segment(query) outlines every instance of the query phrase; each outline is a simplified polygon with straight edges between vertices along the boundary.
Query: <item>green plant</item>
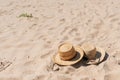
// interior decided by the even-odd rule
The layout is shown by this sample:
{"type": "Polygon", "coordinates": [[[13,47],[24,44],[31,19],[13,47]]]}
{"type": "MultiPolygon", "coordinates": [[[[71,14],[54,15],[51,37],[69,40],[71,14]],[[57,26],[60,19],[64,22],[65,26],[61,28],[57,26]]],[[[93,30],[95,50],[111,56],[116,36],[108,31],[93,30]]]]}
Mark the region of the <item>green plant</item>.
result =
{"type": "Polygon", "coordinates": [[[32,18],[33,17],[32,14],[23,13],[19,15],[19,17],[23,17],[32,18]]]}

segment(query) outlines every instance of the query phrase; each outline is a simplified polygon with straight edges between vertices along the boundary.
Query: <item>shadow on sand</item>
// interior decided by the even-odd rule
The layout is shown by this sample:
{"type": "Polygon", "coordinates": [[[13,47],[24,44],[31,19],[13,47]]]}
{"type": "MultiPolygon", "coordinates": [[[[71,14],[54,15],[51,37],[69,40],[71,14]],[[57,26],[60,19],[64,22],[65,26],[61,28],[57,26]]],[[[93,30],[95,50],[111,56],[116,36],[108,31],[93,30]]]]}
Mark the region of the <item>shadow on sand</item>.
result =
{"type": "MultiPolygon", "coordinates": [[[[90,65],[88,64],[86,64],[86,63],[88,59],[84,57],[83,58],[83,59],[77,63],[73,65],[72,66],[72,67],[77,68],[79,68],[81,66],[85,66],[85,67],[90,65]]],[[[103,61],[97,64],[98,65],[103,62],[107,60],[109,56],[108,53],[105,53],[105,57],[104,57],[103,61]]]]}

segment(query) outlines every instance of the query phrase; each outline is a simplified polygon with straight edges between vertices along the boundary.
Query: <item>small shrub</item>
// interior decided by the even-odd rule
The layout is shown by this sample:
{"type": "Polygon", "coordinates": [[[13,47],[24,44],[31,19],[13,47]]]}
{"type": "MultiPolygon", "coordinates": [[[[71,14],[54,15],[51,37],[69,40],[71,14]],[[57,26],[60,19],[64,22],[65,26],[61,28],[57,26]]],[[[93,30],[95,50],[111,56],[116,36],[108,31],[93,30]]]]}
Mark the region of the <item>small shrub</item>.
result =
{"type": "Polygon", "coordinates": [[[23,17],[32,18],[33,17],[32,14],[23,13],[19,15],[19,17],[23,17]]]}

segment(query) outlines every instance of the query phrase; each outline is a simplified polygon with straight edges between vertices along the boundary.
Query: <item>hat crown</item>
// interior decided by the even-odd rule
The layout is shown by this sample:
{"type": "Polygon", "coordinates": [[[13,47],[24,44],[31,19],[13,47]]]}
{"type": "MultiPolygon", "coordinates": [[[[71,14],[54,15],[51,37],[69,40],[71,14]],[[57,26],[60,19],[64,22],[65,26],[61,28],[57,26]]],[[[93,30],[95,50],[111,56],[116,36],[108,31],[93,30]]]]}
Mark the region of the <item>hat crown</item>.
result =
{"type": "Polygon", "coordinates": [[[60,45],[59,50],[61,52],[69,52],[72,48],[73,46],[70,44],[67,43],[60,45]]]}
{"type": "Polygon", "coordinates": [[[64,43],[60,45],[58,49],[58,53],[59,53],[61,59],[64,60],[68,60],[72,59],[75,55],[76,53],[74,47],[73,48],[72,44],[68,43],[64,43]]]}
{"type": "Polygon", "coordinates": [[[93,44],[89,43],[84,43],[82,46],[83,49],[87,58],[90,59],[94,59],[96,54],[96,48],[93,44]]]}

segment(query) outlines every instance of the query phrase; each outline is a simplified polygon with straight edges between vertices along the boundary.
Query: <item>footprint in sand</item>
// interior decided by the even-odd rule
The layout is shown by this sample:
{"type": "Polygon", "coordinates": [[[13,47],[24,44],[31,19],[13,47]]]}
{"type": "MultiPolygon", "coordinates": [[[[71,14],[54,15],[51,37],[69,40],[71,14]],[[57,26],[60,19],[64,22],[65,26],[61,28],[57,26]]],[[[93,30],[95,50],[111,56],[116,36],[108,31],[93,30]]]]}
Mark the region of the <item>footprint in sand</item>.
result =
{"type": "Polygon", "coordinates": [[[111,72],[111,73],[104,76],[104,80],[120,80],[120,72],[119,71],[113,72],[115,71],[111,72]]]}
{"type": "Polygon", "coordinates": [[[62,35],[66,33],[69,29],[69,26],[66,26],[63,30],[62,29],[60,34],[62,35]]]}
{"type": "Polygon", "coordinates": [[[113,55],[113,58],[114,56],[117,61],[118,65],[120,65],[120,57],[119,50],[117,53],[113,55]]]}
{"type": "Polygon", "coordinates": [[[59,76],[58,75],[57,80],[73,80],[71,78],[63,76],[59,76]]]}
{"type": "Polygon", "coordinates": [[[65,41],[69,39],[69,37],[68,36],[64,36],[62,40],[65,41]]]}
{"type": "Polygon", "coordinates": [[[47,29],[49,30],[54,30],[55,28],[54,27],[50,27],[50,28],[47,29]]]}
{"type": "Polygon", "coordinates": [[[23,78],[21,77],[12,77],[8,78],[0,78],[0,80],[23,80],[23,78]]]}
{"type": "Polygon", "coordinates": [[[102,25],[104,25],[104,23],[101,19],[99,23],[95,24],[94,29],[98,30],[97,31],[101,29],[102,25]]]}
{"type": "MultiPolygon", "coordinates": [[[[51,42],[50,38],[44,35],[41,35],[41,37],[40,35],[38,39],[42,39],[44,41],[48,44],[52,43],[51,42]]],[[[48,46],[47,44],[46,46],[48,46]]]]}
{"type": "Polygon", "coordinates": [[[81,37],[76,37],[74,38],[76,41],[80,41],[81,39],[81,37]]]}
{"type": "Polygon", "coordinates": [[[118,64],[119,66],[120,64],[120,60],[117,60],[118,64]]]}
{"type": "Polygon", "coordinates": [[[51,55],[51,53],[55,52],[52,50],[51,50],[49,51],[48,52],[43,54],[42,56],[41,54],[41,59],[44,59],[51,55]]]}
{"type": "Polygon", "coordinates": [[[38,75],[40,76],[36,76],[33,80],[45,80],[46,76],[44,75],[38,75]]]}
{"type": "Polygon", "coordinates": [[[76,35],[77,29],[78,28],[74,28],[70,30],[69,33],[71,35],[76,35]]]}
{"type": "Polygon", "coordinates": [[[63,71],[65,74],[69,74],[75,72],[75,69],[72,67],[66,67],[68,68],[64,68],[63,71]]]}
{"type": "Polygon", "coordinates": [[[87,77],[83,78],[80,80],[91,80],[87,77]]]}
{"type": "Polygon", "coordinates": [[[112,14],[114,15],[110,15],[108,18],[109,21],[115,23],[117,22],[118,24],[120,21],[120,17],[119,19],[120,16],[116,14],[112,14]]]}

